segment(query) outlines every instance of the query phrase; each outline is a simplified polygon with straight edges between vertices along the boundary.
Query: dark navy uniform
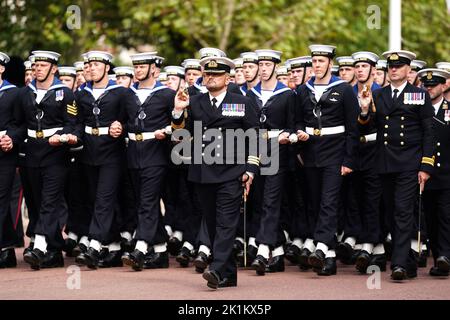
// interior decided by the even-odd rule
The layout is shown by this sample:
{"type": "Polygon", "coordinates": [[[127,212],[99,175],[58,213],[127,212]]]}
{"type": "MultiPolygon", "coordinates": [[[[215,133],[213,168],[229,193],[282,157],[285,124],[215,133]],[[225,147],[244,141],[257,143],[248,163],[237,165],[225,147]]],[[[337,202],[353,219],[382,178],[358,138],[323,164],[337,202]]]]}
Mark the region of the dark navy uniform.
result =
{"type": "Polygon", "coordinates": [[[331,249],[335,247],[335,239],[334,235],[337,230],[337,211],[342,181],[341,165],[352,169],[356,168],[356,154],[359,136],[357,125],[358,109],[358,103],[355,95],[350,85],[333,76],[319,101],[315,100],[314,77],[305,85],[300,87],[298,93],[300,105],[298,115],[297,128],[304,131],[310,135],[309,139],[305,142],[301,152],[302,158],[304,162],[306,178],[309,185],[308,200],[308,214],[310,226],[310,235],[315,241],[323,243],[331,249]]]}
{"type": "MultiPolygon", "coordinates": [[[[127,104],[126,109],[126,124],[129,140],[127,151],[127,160],[133,188],[138,205],[138,222],[135,239],[145,241],[150,245],[165,243],[167,238],[162,221],[159,204],[161,190],[169,162],[169,146],[167,140],[159,140],[154,137],[154,131],[166,128],[170,123],[175,92],[157,81],[155,86],[150,92],[146,100],[141,104],[137,96],[133,96],[127,104]]],[[[131,88],[135,93],[138,89],[138,82],[131,88]]]]}
{"type": "MultiPolygon", "coordinates": [[[[17,234],[14,230],[14,222],[10,213],[10,204],[11,194],[18,158],[18,147],[20,143],[20,134],[17,121],[17,111],[16,103],[18,96],[18,89],[4,79],[0,89],[0,138],[7,134],[13,141],[13,149],[5,152],[0,148],[0,175],[2,178],[0,182],[0,249],[15,246],[18,241],[17,234]]],[[[2,260],[0,257],[0,267],[2,264],[2,260]]]]}
{"type": "MultiPolygon", "coordinates": [[[[219,130],[222,134],[216,138],[219,140],[208,141],[204,137],[202,150],[210,145],[219,143],[222,147],[221,149],[215,148],[211,156],[216,158],[224,164],[205,164],[202,158],[201,164],[194,163],[189,166],[188,175],[188,180],[195,183],[196,192],[198,196],[200,209],[207,227],[214,258],[209,269],[219,274],[222,279],[227,278],[236,282],[237,276],[236,265],[232,255],[232,248],[239,220],[239,210],[242,194],[242,189],[240,178],[245,171],[257,172],[256,164],[226,164],[227,154],[236,155],[236,150],[226,150],[226,140],[225,129],[243,129],[258,128],[256,107],[252,101],[240,95],[227,92],[221,105],[213,107],[211,103],[209,94],[196,95],[190,98],[190,105],[188,116],[192,125],[190,130],[194,135],[194,139],[201,139],[194,132],[193,121],[201,121],[202,128],[201,135],[205,130],[212,129],[219,130]],[[240,115],[227,115],[228,109],[233,105],[244,106],[240,115]]],[[[178,129],[186,119],[172,119],[178,129]]],[[[193,159],[200,155],[194,152],[193,159]]],[[[252,157],[257,157],[255,153],[252,157]]]]}
{"type": "Polygon", "coordinates": [[[120,176],[122,171],[121,166],[125,153],[125,142],[123,138],[114,138],[109,135],[109,126],[115,121],[123,122],[125,106],[131,95],[129,90],[110,81],[102,95],[96,100],[92,93],[92,83],[88,83],[77,95],[77,102],[79,108],[81,128],[84,132],[83,137],[83,148],[81,158],[81,162],[85,165],[85,169],[89,200],[89,205],[92,218],[89,229],[89,237],[105,244],[120,240],[119,231],[113,226],[114,216],[114,208],[116,207],[120,176]],[[95,107],[98,114],[94,114],[95,107]]]}
{"type": "Polygon", "coordinates": [[[19,99],[19,107],[24,116],[23,123],[28,135],[26,147],[26,155],[25,162],[27,173],[31,186],[33,201],[39,211],[39,216],[33,233],[46,236],[49,249],[60,250],[64,242],[61,233],[60,217],[62,204],[64,200],[63,196],[65,177],[67,172],[68,154],[68,145],[52,146],[48,143],[48,138],[54,134],[60,134],[76,133],[77,109],[73,92],[59,81],[55,79],[43,98],[38,104],[36,100],[36,80],[20,90],[19,99]]]}
{"type": "Polygon", "coordinates": [[[370,115],[368,120],[361,120],[374,123],[377,129],[376,170],[381,175],[384,192],[391,192],[391,201],[395,202],[393,217],[393,250],[391,267],[395,270],[396,267],[405,269],[413,275],[417,265],[411,256],[410,249],[411,240],[414,236],[414,222],[413,215],[418,185],[418,170],[431,173],[434,165],[433,153],[435,144],[433,134],[433,110],[429,95],[423,90],[408,83],[395,101],[393,99],[393,93],[390,85],[374,92],[372,97],[376,107],[376,115],[370,115]]]}

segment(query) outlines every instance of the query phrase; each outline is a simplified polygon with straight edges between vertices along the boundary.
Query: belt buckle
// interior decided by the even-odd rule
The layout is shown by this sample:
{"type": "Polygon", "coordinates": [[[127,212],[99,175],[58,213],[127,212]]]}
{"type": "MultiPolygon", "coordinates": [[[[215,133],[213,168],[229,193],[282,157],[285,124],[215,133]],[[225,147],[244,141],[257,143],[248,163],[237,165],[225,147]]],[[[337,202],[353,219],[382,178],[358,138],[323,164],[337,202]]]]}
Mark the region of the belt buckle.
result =
{"type": "Polygon", "coordinates": [[[143,137],[142,133],[138,133],[134,136],[136,136],[136,141],[143,141],[143,137]]]}
{"type": "Polygon", "coordinates": [[[92,132],[91,130],[92,135],[97,136],[99,136],[99,129],[97,128],[92,128],[92,132]]]}
{"type": "Polygon", "coordinates": [[[37,139],[41,139],[44,138],[44,134],[42,130],[38,130],[40,131],[36,131],[36,137],[37,139]]]}
{"type": "Polygon", "coordinates": [[[361,136],[360,138],[360,142],[362,143],[366,143],[367,141],[366,137],[365,136],[361,136]]]}
{"type": "Polygon", "coordinates": [[[313,134],[316,136],[321,136],[321,129],[314,129],[313,134]]]}

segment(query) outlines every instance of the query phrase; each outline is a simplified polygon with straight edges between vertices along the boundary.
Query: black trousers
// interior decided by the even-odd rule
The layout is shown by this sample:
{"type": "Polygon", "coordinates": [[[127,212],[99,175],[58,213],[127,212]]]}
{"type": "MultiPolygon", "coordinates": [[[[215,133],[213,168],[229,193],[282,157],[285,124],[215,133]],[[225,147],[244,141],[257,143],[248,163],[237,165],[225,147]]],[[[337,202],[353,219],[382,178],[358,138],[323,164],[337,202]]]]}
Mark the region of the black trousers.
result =
{"type": "Polygon", "coordinates": [[[178,181],[177,169],[172,166],[170,166],[167,170],[163,188],[161,192],[161,196],[163,200],[165,210],[164,219],[164,225],[168,225],[171,226],[173,231],[177,230],[180,231],[178,228],[180,224],[177,220],[177,213],[176,209],[177,203],[177,193],[176,193],[178,181]]]}
{"type": "Polygon", "coordinates": [[[30,237],[34,236],[35,232],[34,230],[39,214],[39,212],[33,196],[32,188],[28,172],[27,167],[23,166],[19,166],[19,172],[21,180],[21,184],[23,189],[23,194],[27,209],[28,215],[29,220],[26,232],[26,236],[30,237]]]}
{"type": "Polygon", "coordinates": [[[393,216],[391,217],[392,225],[392,231],[393,249],[391,263],[391,267],[400,266],[409,269],[415,269],[416,265],[410,253],[411,243],[411,239],[415,237],[414,232],[415,228],[414,213],[414,208],[417,197],[418,177],[418,171],[408,171],[399,173],[383,174],[381,175],[383,190],[389,190],[392,192],[387,195],[388,199],[387,205],[393,208],[393,216]]]}
{"type": "Polygon", "coordinates": [[[89,235],[89,228],[92,217],[92,213],[89,209],[88,202],[88,196],[86,186],[86,175],[84,171],[84,166],[78,159],[78,154],[71,156],[71,161],[69,165],[68,179],[66,181],[65,195],[68,208],[68,216],[65,231],[67,233],[72,232],[76,234],[80,237],[89,235]]]}
{"type": "Polygon", "coordinates": [[[87,179],[88,203],[92,217],[89,228],[89,234],[90,238],[105,244],[120,240],[118,226],[114,225],[117,201],[117,197],[119,185],[120,177],[122,170],[120,164],[111,164],[113,165],[91,166],[86,164],[84,168],[87,179]]]}
{"type": "Polygon", "coordinates": [[[347,195],[350,199],[348,203],[350,207],[347,211],[345,228],[344,231],[346,236],[352,236],[356,237],[358,243],[369,243],[376,244],[384,241],[383,234],[381,230],[380,219],[380,206],[382,190],[381,180],[378,174],[373,170],[365,170],[363,171],[356,171],[352,173],[348,181],[349,189],[348,187],[349,194],[347,195]]]}
{"type": "Polygon", "coordinates": [[[138,222],[136,232],[136,240],[144,240],[150,245],[151,245],[167,242],[167,234],[164,229],[163,219],[160,208],[160,197],[163,183],[167,170],[165,167],[161,167],[149,167],[141,169],[130,169],[130,175],[133,188],[137,202],[138,222]]]}
{"type": "Polygon", "coordinates": [[[53,166],[38,168],[27,168],[27,172],[32,188],[33,201],[36,205],[39,213],[34,230],[35,234],[45,235],[49,250],[60,250],[65,243],[62,236],[61,215],[61,209],[65,201],[64,196],[64,188],[67,171],[66,165],[51,165],[53,166]]]}
{"type": "Polygon", "coordinates": [[[136,203],[136,199],[132,184],[130,171],[126,168],[122,168],[122,172],[120,185],[121,187],[118,196],[118,201],[116,219],[116,224],[120,232],[128,231],[132,235],[137,228],[138,218],[136,203]]]}
{"type": "Polygon", "coordinates": [[[10,204],[10,211],[13,225],[15,231],[17,235],[17,241],[16,246],[20,246],[23,247],[24,241],[24,233],[22,217],[22,210],[21,210],[24,197],[23,196],[23,191],[20,180],[20,176],[18,171],[16,168],[15,172],[16,172],[13,180],[11,197],[10,204]]]}
{"type": "Polygon", "coordinates": [[[307,209],[309,222],[313,232],[313,239],[317,242],[321,242],[327,245],[331,249],[335,249],[336,243],[335,234],[337,230],[337,222],[342,183],[341,166],[331,166],[322,168],[308,167],[305,168],[305,173],[308,190],[308,202],[307,209]]]}
{"type": "Polygon", "coordinates": [[[439,190],[426,190],[423,194],[422,198],[424,211],[427,223],[429,240],[432,253],[435,260],[440,256],[445,256],[450,258],[450,189],[441,189],[439,190]]]}
{"type": "Polygon", "coordinates": [[[348,237],[353,237],[359,240],[360,237],[363,231],[363,226],[362,215],[359,201],[358,197],[360,196],[359,183],[359,172],[355,171],[350,174],[350,175],[343,177],[343,181],[341,191],[341,214],[340,218],[343,226],[344,235],[344,239],[348,237]]]}
{"type": "Polygon", "coordinates": [[[284,168],[280,168],[277,174],[265,176],[261,176],[255,187],[260,199],[257,203],[261,208],[256,212],[261,212],[259,229],[256,235],[256,243],[268,245],[272,249],[284,244],[286,240],[280,224],[281,206],[285,185],[285,181],[288,171],[284,168]]]}
{"type": "Polygon", "coordinates": [[[14,222],[10,210],[10,204],[12,188],[16,170],[15,166],[7,165],[0,165],[0,231],[0,248],[3,248],[15,245],[18,240],[17,232],[16,234],[14,227],[14,222]]]}
{"type": "Polygon", "coordinates": [[[223,277],[237,279],[237,269],[236,264],[232,255],[232,250],[239,220],[242,191],[241,183],[237,179],[231,181],[215,184],[195,184],[196,192],[200,200],[199,207],[208,230],[213,253],[213,261],[209,268],[219,273],[223,277]]]}

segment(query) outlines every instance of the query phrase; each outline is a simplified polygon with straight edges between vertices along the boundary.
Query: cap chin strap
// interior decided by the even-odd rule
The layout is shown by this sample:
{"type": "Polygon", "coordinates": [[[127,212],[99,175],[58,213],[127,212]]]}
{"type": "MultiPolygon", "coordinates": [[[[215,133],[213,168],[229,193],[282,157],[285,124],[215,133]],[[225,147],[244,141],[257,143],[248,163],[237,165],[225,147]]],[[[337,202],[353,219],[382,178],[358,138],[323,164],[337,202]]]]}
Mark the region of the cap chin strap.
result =
{"type": "Polygon", "coordinates": [[[364,81],[361,83],[366,83],[369,79],[371,75],[372,71],[372,68],[374,67],[370,66],[370,69],[368,75],[364,81]]]}
{"type": "Polygon", "coordinates": [[[386,82],[387,74],[387,72],[383,70],[384,72],[383,81],[382,82],[382,86],[384,86],[386,82]]]}
{"type": "Polygon", "coordinates": [[[247,83],[253,83],[251,82],[255,81],[258,76],[259,70],[259,65],[257,71],[255,74],[255,75],[252,80],[247,83]]]}
{"type": "Polygon", "coordinates": [[[100,83],[104,78],[106,74],[106,63],[105,66],[103,74],[100,80],[96,81],[93,82],[95,83],[100,83]]]}
{"type": "Polygon", "coordinates": [[[329,63],[327,67],[326,72],[325,72],[323,77],[320,78],[320,80],[322,80],[327,76],[330,66],[331,58],[327,57],[329,58],[329,63]]]}
{"type": "Polygon", "coordinates": [[[303,68],[304,72],[303,73],[302,80],[300,85],[303,85],[305,81],[306,75],[306,67],[307,69],[306,64],[303,68]]]}
{"type": "Polygon", "coordinates": [[[44,83],[42,82],[45,82],[47,80],[51,72],[51,69],[53,65],[52,65],[49,70],[45,78],[44,79],[44,80],[38,82],[44,83]]]}

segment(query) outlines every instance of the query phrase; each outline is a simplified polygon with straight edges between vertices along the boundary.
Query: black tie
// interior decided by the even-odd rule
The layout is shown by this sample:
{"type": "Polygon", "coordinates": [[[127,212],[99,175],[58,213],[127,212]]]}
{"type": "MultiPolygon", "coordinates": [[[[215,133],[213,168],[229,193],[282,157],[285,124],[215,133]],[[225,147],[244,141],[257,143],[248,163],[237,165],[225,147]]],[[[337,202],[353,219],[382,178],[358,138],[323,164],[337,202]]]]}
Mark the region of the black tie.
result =
{"type": "Polygon", "coordinates": [[[214,98],[210,101],[212,101],[212,106],[216,109],[217,109],[217,105],[216,104],[217,100],[218,99],[214,98]]]}
{"type": "Polygon", "coordinates": [[[393,98],[392,98],[394,103],[397,103],[398,95],[399,90],[398,89],[394,89],[393,93],[394,92],[393,98]]]}

